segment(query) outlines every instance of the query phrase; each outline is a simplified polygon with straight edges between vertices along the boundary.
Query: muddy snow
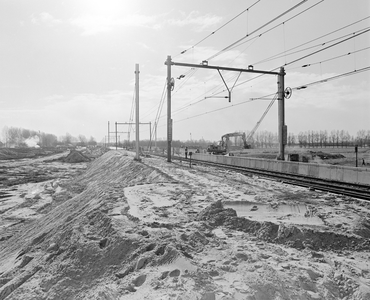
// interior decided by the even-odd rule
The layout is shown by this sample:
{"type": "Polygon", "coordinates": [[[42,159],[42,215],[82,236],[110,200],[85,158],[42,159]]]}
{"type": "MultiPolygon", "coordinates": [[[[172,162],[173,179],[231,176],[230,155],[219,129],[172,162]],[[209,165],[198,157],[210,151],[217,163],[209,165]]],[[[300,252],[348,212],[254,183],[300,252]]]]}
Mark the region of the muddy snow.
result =
{"type": "Polygon", "coordinates": [[[168,163],[163,159],[143,156],[139,163],[128,151],[110,151],[90,162],[70,163],[57,157],[7,161],[1,164],[0,181],[0,299],[136,299],[217,300],[246,299],[250,300],[275,299],[370,299],[370,204],[360,200],[292,186],[279,182],[198,165],[189,166],[187,162],[168,163]]]}

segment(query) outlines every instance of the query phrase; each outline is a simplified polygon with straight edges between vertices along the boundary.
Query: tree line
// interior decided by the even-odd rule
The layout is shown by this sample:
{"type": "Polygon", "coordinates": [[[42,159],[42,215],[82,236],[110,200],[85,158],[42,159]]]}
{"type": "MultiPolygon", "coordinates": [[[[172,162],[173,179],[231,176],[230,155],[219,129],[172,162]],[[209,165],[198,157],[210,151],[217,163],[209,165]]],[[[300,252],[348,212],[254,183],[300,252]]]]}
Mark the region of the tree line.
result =
{"type": "MultiPolygon", "coordinates": [[[[349,132],[344,130],[331,130],[333,131],[321,130],[316,131],[310,130],[309,131],[299,132],[298,134],[288,133],[287,140],[287,146],[293,147],[298,146],[303,148],[326,147],[351,147],[356,145],[360,147],[370,147],[370,130],[359,130],[355,136],[349,134],[349,132]]],[[[246,142],[253,148],[275,148],[279,146],[278,134],[268,131],[258,131],[246,142]]],[[[243,147],[243,142],[241,137],[237,137],[235,141],[233,141],[235,145],[243,147]]],[[[197,141],[187,141],[186,144],[193,144],[204,145],[206,141],[202,140],[197,141]]],[[[247,137],[250,132],[246,132],[247,137]]]]}
{"type": "MultiPolygon", "coordinates": [[[[326,147],[348,147],[357,145],[360,147],[370,147],[370,130],[359,130],[355,136],[349,134],[348,131],[342,130],[331,130],[333,131],[321,130],[316,131],[312,130],[300,132],[298,134],[288,133],[287,140],[287,146],[298,146],[303,148],[326,147]]],[[[249,142],[252,146],[252,148],[272,148],[278,146],[278,134],[266,131],[260,131],[262,132],[257,132],[249,142]]]]}
{"type": "Polygon", "coordinates": [[[39,131],[15,127],[9,127],[5,126],[2,131],[2,142],[0,142],[0,146],[5,147],[55,147],[59,145],[69,146],[72,145],[76,145],[85,146],[90,145],[94,146],[97,144],[94,138],[92,137],[88,140],[84,135],[80,135],[77,137],[73,137],[71,134],[67,133],[63,136],[57,137],[56,135],[39,131]]]}
{"type": "Polygon", "coordinates": [[[356,145],[360,147],[370,147],[370,130],[359,130],[356,136],[353,136],[348,133],[348,131],[342,130],[333,130],[329,132],[326,130],[321,130],[319,131],[311,131],[301,132],[296,136],[292,135],[288,135],[288,145],[292,144],[297,146],[297,144],[301,147],[348,147],[356,145]]]}
{"type": "MultiPolygon", "coordinates": [[[[288,133],[287,140],[287,146],[290,147],[298,146],[303,148],[328,147],[351,147],[356,145],[360,147],[370,147],[370,130],[359,130],[355,136],[351,136],[348,131],[342,130],[333,130],[329,132],[326,130],[321,130],[317,131],[307,131],[296,134],[292,133],[288,133]]],[[[258,131],[246,142],[253,148],[275,148],[279,146],[278,134],[268,131],[258,131]]],[[[202,139],[198,140],[189,140],[185,141],[175,140],[172,141],[172,147],[178,148],[186,146],[192,148],[206,149],[211,144],[216,144],[219,142],[202,139]]],[[[153,148],[156,144],[157,147],[165,149],[167,146],[167,139],[160,139],[156,142],[147,140],[140,140],[140,147],[149,148],[153,148]]],[[[117,141],[117,146],[127,148],[135,148],[135,141],[123,140],[125,141],[117,141]]],[[[240,136],[236,138],[232,138],[231,142],[236,146],[243,147],[243,142],[240,136]]],[[[111,138],[109,146],[115,146],[115,139],[111,138]]],[[[246,132],[247,137],[250,132],[246,132]]]]}

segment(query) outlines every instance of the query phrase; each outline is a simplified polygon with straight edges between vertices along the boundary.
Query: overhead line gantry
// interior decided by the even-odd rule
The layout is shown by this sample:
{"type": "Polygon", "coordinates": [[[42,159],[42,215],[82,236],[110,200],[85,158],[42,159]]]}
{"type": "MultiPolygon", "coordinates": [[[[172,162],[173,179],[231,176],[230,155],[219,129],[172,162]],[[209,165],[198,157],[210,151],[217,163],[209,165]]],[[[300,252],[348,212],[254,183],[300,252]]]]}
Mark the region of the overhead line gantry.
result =
{"type": "Polygon", "coordinates": [[[179,66],[195,68],[213,69],[218,71],[229,93],[229,103],[231,100],[231,95],[232,87],[230,90],[220,72],[220,70],[227,71],[254,73],[272,75],[277,75],[278,93],[277,101],[278,99],[278,125],[279,147],[279,155],[277,159],[284,160],[284,145],[286,144],[287,136],[287,127],[285,124],[285,108],[284,97],[290,97],[291,90],[284,91],[284,82],[285,72],[284,67],[281,67],[279,72],[255,70],[251,64],[247,69],[216,66],[208,65],[208,61],[203,61],[202,64],[195,64],[175,62],[172,61],[171,56],[167,56],[167,59],[164,64],[167,65],[167,143],[167,161],[171,163],[171,153],[172,131],[173,124],[171,116],[171,93],[174,88],[174,78],[171,77],[171,66],[179,66]]]}

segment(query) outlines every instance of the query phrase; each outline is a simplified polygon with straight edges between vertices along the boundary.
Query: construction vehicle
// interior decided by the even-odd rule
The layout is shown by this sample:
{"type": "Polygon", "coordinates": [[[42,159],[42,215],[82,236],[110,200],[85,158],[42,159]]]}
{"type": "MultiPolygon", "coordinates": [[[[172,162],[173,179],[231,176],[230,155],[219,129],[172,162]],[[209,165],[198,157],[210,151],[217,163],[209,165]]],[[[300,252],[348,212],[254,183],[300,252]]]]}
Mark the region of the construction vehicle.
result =
{"type": "Polygon", "coordinates": [[[243,142],[243,149],[250,149],[251,147],[247,142],[245,133],[239,132],[233,132],[235,133],[230,133],[226,134],[221,137],[221,141],[219,141],[217,145],[212,144],[208,146],[207,151],[208,152],[214,154],[225,154],[237,146],[231,146],[232,142],[231,144],[230,138],[234,137],[235,139],[239,137],[241,137],[241,138],[243,142]]]}
{"type": "Polygon", "coordinates": [[[207,152],[213,154],[226,154],[226,148],[222,145],[222,141],[219,141],[217,145],[213,144],[209,145],[207,148],[207,152]]]}

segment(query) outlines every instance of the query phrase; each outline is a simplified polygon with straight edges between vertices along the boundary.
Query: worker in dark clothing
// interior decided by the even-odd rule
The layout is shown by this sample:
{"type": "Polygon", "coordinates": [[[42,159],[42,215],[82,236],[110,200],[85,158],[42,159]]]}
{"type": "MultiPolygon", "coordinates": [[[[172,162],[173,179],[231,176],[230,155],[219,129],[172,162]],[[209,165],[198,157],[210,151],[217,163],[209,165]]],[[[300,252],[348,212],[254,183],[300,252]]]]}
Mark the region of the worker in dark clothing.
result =
{"type": "Polygon", "coordinates": [[[185,148],[185,158],[187,159],[188,152],[188,148],[186,146],[185,148]]]}
{"type": "Polygon", "coordinates": [[[365,161],[366,160],[362,159],[362,165],[365,166],[366,164],[365,165],[365,161]]]}

